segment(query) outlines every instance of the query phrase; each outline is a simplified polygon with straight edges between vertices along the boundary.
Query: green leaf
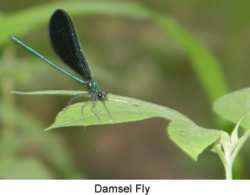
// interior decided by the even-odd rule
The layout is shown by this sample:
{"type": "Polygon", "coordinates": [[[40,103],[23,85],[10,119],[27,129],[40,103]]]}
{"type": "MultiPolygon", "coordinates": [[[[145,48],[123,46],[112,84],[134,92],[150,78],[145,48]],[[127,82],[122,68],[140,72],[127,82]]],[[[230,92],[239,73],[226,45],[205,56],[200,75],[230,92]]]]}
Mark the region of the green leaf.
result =
{"type": "Polygon", "coordinates": [[[239,124],[247,130],[249,130],[250,128],[250,88],[246,88],[246,89],[239,90],[228,94],[219,98],[214,104],[214,110],[222,117],[236,124],[243,118],[242,122],[239,124]]]}
{"type": "MultiPolygon", "coordinates": [[[[198,126],[187,117],[172,109],[151,103],[132,98],[115,95],[109,93],[108,98],[105,103],[112,117],[108,114],[102,102],[98,101],[94,110],[98,116],[98,118],[92,111],[92,103],[88,104],[83,110],[83,117],[82,114],[82,105],[85,103],[77,103],[69,106],[66,110],[62,110],[58,115],[55,122],[45,130],[49,130],[54,128],[74,126],[84,126],[95,125],[112,124],[144,120],[155,117],[160,117],[172,121],[169,127],[169,134],[171,139],[182,149],[194,159],[197,160],[198,155],[206,148],[220,138],[221,132],[217,130],[206,129],[198,126]]],[[[38,92],[12,92],[14,93],[26,95],[74,95],[85,92],[81,91],[40,91],[38,92]]]]}
{"type": "Polygon", "coordinates": [[[176,121],[171,122],[168,128],[168,132],[170,136],[171,139],[181,148],[187,153],[194,159],[197,160],[199,154],[203,152],[204,148],[205,149],[216,141],[219,140],[223,131],[215,130],[211,129],[207,129],[199,126],[194,123],[190,123],[189,121],[178,120],[174,120],[176,121]]]}
{"type": "MultiPolygon", "coordinates": [[[[108,93],[108,98],[105,102],[108,109],[112,116],[112,119],[103,105],[101,101],[97,101],[96,105],[94,109],[98,117],[93,113],[92,108],[92,103],[88,104],[83,110],[83,117],[82,114],[82,107],[85,103],[76,103],[69,106],[66,110],[62,110],[58,115],[54,124],[45,130],[48,130],[54,128],[72,126],[87,126],[94,125],[113,124],[125,122],[137,121],[155,117],[162,117],[171,120],[184,120],[191,121],[190,119],[178,112],[169,108],[143,101],[132,98],[120,96],[108,93]]],[[[27,92],[14,92],[12,93],[27,95],[74,95],[87,92],[83,91],[63,91],[49,91],[27,92]]]]}

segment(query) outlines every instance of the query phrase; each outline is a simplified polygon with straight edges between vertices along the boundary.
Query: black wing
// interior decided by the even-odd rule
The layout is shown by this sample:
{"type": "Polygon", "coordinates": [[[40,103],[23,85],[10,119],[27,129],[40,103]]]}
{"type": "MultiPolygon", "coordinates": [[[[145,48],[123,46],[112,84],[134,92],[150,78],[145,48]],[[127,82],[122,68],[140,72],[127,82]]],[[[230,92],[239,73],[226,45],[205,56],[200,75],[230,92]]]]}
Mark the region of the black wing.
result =
{"type": "Polygon", "coordinates": [[[89,65],[83,53],[79,40],[72,21],[71,20],[69,16],[64,10],[59,9],[54,12],[54,13],[51,17],[49,24],[49,28],[50,40],[55,52],[56,52],[59,57],[69,66],[80,75],[87,81],[89,81],[94,79],[89,65]]]}

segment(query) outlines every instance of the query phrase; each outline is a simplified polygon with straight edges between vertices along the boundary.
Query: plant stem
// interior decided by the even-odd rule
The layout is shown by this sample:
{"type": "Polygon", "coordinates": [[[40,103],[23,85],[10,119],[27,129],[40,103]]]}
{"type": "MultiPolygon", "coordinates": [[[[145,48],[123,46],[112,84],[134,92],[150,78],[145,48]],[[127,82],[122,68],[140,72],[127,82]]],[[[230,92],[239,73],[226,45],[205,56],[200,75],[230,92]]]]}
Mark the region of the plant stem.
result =
{"type": "Polygon", "coordinates": [[[229,155],[226,151],[226,154],[224,154],[218,144],[217,143],[214,147],[215,152],[216,151],[220,158],[224,166],[226,179],[228,180],[232,180],[233,176],[232,175],[232,164],[230,154],[229,155]]]}

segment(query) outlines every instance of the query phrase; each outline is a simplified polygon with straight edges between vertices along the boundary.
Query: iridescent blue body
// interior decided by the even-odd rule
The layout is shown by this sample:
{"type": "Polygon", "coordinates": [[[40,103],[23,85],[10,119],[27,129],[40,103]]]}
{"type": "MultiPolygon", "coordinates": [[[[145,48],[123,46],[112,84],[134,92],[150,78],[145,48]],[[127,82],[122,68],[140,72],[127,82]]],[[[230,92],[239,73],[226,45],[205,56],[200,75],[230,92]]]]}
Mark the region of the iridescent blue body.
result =
{"type": "Polygon", "coordinates": [[[83,79],[76,76],[65,70],[49,60],[30,47],[14,36],[12,35],[9,36],[12,40],[49,64],[60,71],[69,76],[81,84],[83,84],[91,92],[87,93],[83,93],[75,95],[69,102],[66,108],[71,104],[73,100],[79,97],[87,96],[91,95],[92,97],[82,106],[82,110],[89,102],[93,102],[92,109],[95,115],[99,118],[93,109],[98,99],[102,101],[106,109],[111,117],[112,117],[107,108],[103,100],[106,98],[108,92],[99,90],[98,84],[95,80],[90,67],[81,47],[77,34],[74,27],[73,23],[68,15],[64,10],[58,9],[54,13],[51,17],[49,24],[49,28],[50,40],[53,48],[56,53],[64,62],[66,64],[82,77],[83,79]]]}

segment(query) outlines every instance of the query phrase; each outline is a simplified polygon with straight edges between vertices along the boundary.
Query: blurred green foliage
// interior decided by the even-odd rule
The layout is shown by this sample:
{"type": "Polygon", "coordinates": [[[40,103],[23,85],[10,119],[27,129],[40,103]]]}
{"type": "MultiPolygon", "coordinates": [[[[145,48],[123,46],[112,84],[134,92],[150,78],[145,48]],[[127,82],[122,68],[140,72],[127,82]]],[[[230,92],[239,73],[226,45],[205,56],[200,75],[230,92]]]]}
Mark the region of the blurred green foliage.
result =
{"type": "MultiPolygon", "coordinates": [[[[27,52],[16,46],[8,39],[8,34],[13,34],[42,54],[61,65],[62,64],[51,50],[46,26],[54,10],[58,8],[64,9],[72,16],[85,53],[101,88],[114,93],[138,98],[173,108],[188,116],[197,123],[209,128],[220,127],[211,111],[213,101],[231,89],[243,88],[249,85],[249,10],[250,4],[246,1],[236,1],[224,2],[215,0],[207,2],[194,0],[188,1],[181,0],[173,1],[136,1],[136,4],[126,1],[67,1],[48,2],[40,0],[35,2],[28,1],[13,5],[7,1],[1,1],[0,36],[1,55],[0,68],[1,87],[0,98],[0,143],[2,149],[0,155],[0,178],[86,178],[125,178],[152,179],[171,178],[223,178],[223,170],[217,157],[211,154],[205,154],[200,157],[197,163],[193,162],[168,140],[165,130],[166,122],[157,118],[141,122],[93,127],[60,129],[43,133],[42,129],[52,123],[56,113],[67,104],[68,98],[49,97],[15,96],[10,91],[30,91],[58,89],[82,90],[82,86],[77,85],[74,81],[59,73],[27,52]]],[[[237,177],[247,178],[249,174],[240,172],[245,165],[242,161],[239,165],[237,177]]]]}

